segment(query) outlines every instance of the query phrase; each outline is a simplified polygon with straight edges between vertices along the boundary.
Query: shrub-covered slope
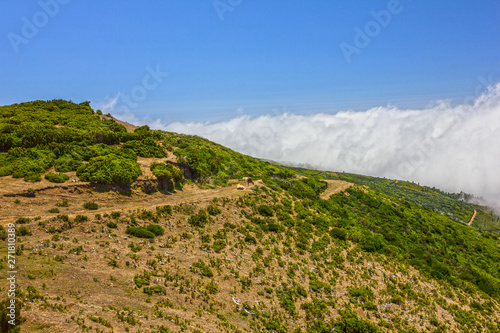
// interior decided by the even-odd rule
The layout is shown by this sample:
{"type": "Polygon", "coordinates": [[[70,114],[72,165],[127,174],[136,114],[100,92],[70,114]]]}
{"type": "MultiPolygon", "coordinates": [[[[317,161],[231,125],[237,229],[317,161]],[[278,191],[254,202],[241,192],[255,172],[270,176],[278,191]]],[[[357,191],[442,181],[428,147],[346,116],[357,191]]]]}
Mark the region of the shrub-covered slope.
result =
{"type": "Polygon", "coordinates": [[[187,170],[188,177],[198,182],[211,183],[217,185],[225,185],[229,178],[239,178],[245,176],[259,177],[266,175],[286,176],[292,173],[285,168],[278,167],[238,153],[198,137],[150,130],[148,126],[137,128],[131,133],[112,119],[91,109],[88,102],[77,104],[61,100],[37,101],[0,107],[0,176],[10,175],[30,181],[40,181],[43,174],[53,167],[56,172],[65,172],[76,171],[80,179],[94,183],[130,185],[139,177],[140,173],[137,158],[162,158],[172,154],[167,151],[173,151],[178,166],[187,170]]]}
{"type": "MultiPolygon", "coordinates": [[[[60,332],[72,331],[123,332],[378,332],[383,331],[500,332],[500,241],[497,234],[477,228],[497,223],[498,219],[483,207],[469,204],[450,194],[409,183],[355,175],[294,169],[257,160],[198,137],[151,130],[145,125],[130,132],[109,117],[93,111],[86,103],[79,104],[63,101],[36,102],[0,107],[1,162],[2,178],[20,177],[17,181],[28,189],[34,181],[44,182],[51,179],[64,182],[54,188],[29,191],[35,195],[0,198],[2,224],[15,223],[17,230],[18,297],[22,318],[21,331],[60,332]],[[229,179],[253,177],[257,185],[240,191],[227,187],[229,179]],[[331,180],[343,180],[354,184],[327,197],[322,195],[331,184],[331,180]],[[64,187],[65,175],[76,176],[82,181],[64,187]],[[23,134],[31,123],[38,138],[34,141],[23,134]],[[475,208],[480,224],[466,225],[475,208]]],[[[1,229],[0,268],[6,270],[6,231],[1,229]]]]}

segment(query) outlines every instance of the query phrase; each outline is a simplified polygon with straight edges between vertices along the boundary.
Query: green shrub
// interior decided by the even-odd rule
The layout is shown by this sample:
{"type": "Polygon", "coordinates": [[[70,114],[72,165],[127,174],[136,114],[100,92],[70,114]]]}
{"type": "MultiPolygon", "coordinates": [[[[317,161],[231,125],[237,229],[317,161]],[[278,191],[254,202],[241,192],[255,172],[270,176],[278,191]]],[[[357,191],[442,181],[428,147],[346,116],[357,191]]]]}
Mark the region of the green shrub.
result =
{"type": "Polygon", "coordinates": [[[61,207],[69,207],[68,201],[67,199],[63,199],[62,202],[60,202],[56,203],[56,206],[61,207]]]}
{"type": "Polygon", "coordinates": [[[32,234],[27,228],[23,226],[24,227],[21,227],[17,228],[16,233],[16,235],[21,236],[27,236],[25,235],[31,236],[32,234]]]}
{"type": "Polygon", "coordinates": [[[116,268],[118,267],[118,263],[117,259],[113,258],[112,258],[108,261],[108,265],[109,265],[116,268]]]}
{"type": "Polygon", "coordinates": [[[332,228],[330,231],[330,235],[333,239],[334,238],[341,240],[346,240],[347,236],[347,233],[345,229],[339,228],[332,228]]]}
{"type": "Polygon", "coordinates": [[[151,232],[156,236],[160,236],[164,234],[164,228],[163,228],[159,225],[155,224],[151,224],[147,226],[146,229],[151,232]]]}
{"type": "Polygon", "coordinates": [[[165,205],[163,206],[157,206],[156,209],[156,214],[160,216],[172,215],[172,207],[169,205],[165,205]]]}
{"type": "Polygon", "coordinates": [[[268,205],[259,205],[257,208],[258,212],[263,216],[269,217],[273,216],[273,209],[268,205]]]}
{"type": "Polygon", "coordinates": [[[12,177],[17,178],[24,178],[25,181],[31,181],[33,182],[41,180],[40,174],[50,168],[54,161],[56,156],[52,151],[46,149],[31,148],[27,149],[22,149],[17,152],[9,151],[9,154],[18,156],[12,161],[11,168],[12,177]]]}
{"type": "Polygon", "coordinates": [[[112,217],[110,218],[117,219],[121,216],[121,213],[118,211],[114,211],[112,212],[111,212],[110,216],[112,217]]]}
{"type": "Polygon", "coordinates": [[[109,221],[108,223],[107,221],[107,227],[110,228],[117,228],[117,223],[113,221],[109,221]]]}
{"type": "Polygon", "coordinates": [[[142,173],[139,165],[136,160],[132,160],[115,154],[111,154],[103,156],[98,156],[90,159],[89,163],[80,165],[77,170],[77,175],[81,180],[95,183],[108,184],[115,183],[123,185],[130,185],[142,173]]]}
{"type": "Polygon", "coordinates": [[[360,301],[364,303],[370,300],[373,300],[374,296],[373,292],[371,288],[367,286],[363,286],[365,287],[361,287],[355,288],[357,287],[352,287],[347,290],[352,297],[359,298],[360,301]]]}
{"type": "Polygon", "coordinates": [[[48,182],[59,183],[63,183],[68,180],[69,180],[69,176],[66,175],[61,173],[56,174],[54,173],[49,173],[44,176],[46,180],[50,181],[48,182]]]}
{"type": "Polygon", "coordinates": [[[89,316],[87,317],[92,321],[100,324],[106,327],[112,328],[113,326],[105,319],[100,316],[99,317],[89,316]]]}
{"type": "Polygon", "coordinates": [[[378,235],[371,234],[366,236],[365,236],[361,244],[362,249],[368,252],[373,252],[381,250],[384,246],[384,240],[382,236],[378,235]]]}
{"type": "Polygon", "coordinates": [[[196,227],[203,227],[208,223],[209,219],[207,214],[205,210],[200,210],[196,215],[192,215],[188,220],[188,223],[193,226],[196,227]]]}
{"type": "Polygon", "coordinates": [[[203,276],[208,277],[213,277],[213,272],[201,259],[197,262],[193,263],[193,265],[192,266],[199,269],[199,273],[203,276]]]}
{"type": "Polygon", "coordinates": [[[341,315],[340,319],[333,323],[334,330],[335,332],[350,333],[358,332],[361,333],[382,333],[382,331],[375,325],[366,320],[359,319],[356,313],[349,307],[345,311],[340,310],[341,315]]]}
{"type": "Polygon", "coordinates": [[[257,240],[255,239],[256,238],[250,235],[246,235],[245,238],[245,242],[251,244],[257,244],[257,240]]]}
{"type": "Polygon", "coordinates": [[[70,249],[68,253],[73,254],[80,255],[83,250],[83,246],[81,244],[80,246],[72,248],[73,249],[70,249]]]}
{"type": "Polygon", "coordinates": [[[59,157],[55,160],[54,168],[55,167],[56,172],[65,172],[76,171],[79,166],[83,163],[79,160],[70,155],[63,155],[59,157]]]}
{"type": "Polygon", "coordinates": [[[60,214],[62,215],[57,215],[57,218],[62,221],[67,222],[69,222],[70,221],[69,216],[65,214],[60,214]]]}
{"type": "Polygon", "coordinates": [[[126,229],[126,233],[132,236],[134,236],[140,238],[154,238],[155,236],[156,235],[152,232],[142,227],[129,227],[126,229]]]}
{"type": "Polygon", "coordinates": [[[0,240],[4,240],[7,239],[8,236],[6,231],[4,227],[0,225],[0,240]]]}
{"type": "Polygon", "coordinates": [[[218,285],[212,279],[212,281],[208,283],[205,287],[206,290],[211,294],[216,294],[218,291],[218,285]]]}
{"type": "Polygon", "coordinates": [[[127,246],[134,252],[137,252],[141,250],[143,248],[140,244],[136,244],[132,242],[127,246]]]}
{"type": "Polygon", "coordinates": [[[159,188],[165,188],[170,189],[179,184],[180,184],[183,178],[183,171],[180,169],[170,164],[154,162],[150,166],[150,170],[152,171],[153,175],[155,175],[159,183],[159,188]]]}
{"type": "Polygon", "coordinates": [[[12,333],[19,332],[19,326],[23,320],[21,316],[21,309],[20,302],[16,301],[14,306],[15,308],[15,326],[10,324],[9,321],[12,319],[7,315],[11,312],[8,308],[12,304],[8,298],[0,302],[0,332],[12,333]]]}
{"type": "Polygon", "coordinates": [[[167,153],[164,148],[157,143],[152,137],[147,137],[141,140],[135,140],[127,141],[123,146],[123,148],[128,148],[133,150],[138,156],[145,157],[155,157],[159,158],[167,156],[167,153]]]}
{"type": "Polygon", "coordinates": [[[153,293],[160,294],[166,294],[166,289],[161,286],[156,286],[152,287],[145,287],[143,288],[143,292],[151,296],[153,293]]]}
{"type": "Polygon", "coordinates": [[[225,240],[215,240],[212,247],[216,253],[219,253],[225,248],[226,244],[225,240]]]}
{"type": "Polygon", "coordinates": [[[19,218],[15,221],[15,224],[26,224],[30,222],[31,221],[30,218],[21,217],[19,218]]]}
{"type": "Polygon", "coordinates": [[[47,211],[50,213],[60,213],[60,210],[57,208],[52,208],[47,211]]]}
{"type": "Polygon", "coordinates": [[[97,210],[99,207],[97,203],[93,202],[87,202],[82,206],[86,209],[91,210],[97,210]]]}
{"type": "Polygon", "coordinates": [[[138,288],[140,288],[144,285],[148,285],[151,283],[147,280],[142,278],[138,275],[137,274],[134,278],[134,282],[138,288]]]}
{"type": "Polygon", "coordinates": [[[78,223],[87,221],[88,219],[89,218],[85,215],[77,215],[74,220],[74,222],[78,223]]]}
{"type": "Polygon", "coordinates": [[[213,216],[220,214],[221,212],[220,208],[214,205],[209,205],[207,208],[208,215],[209,214],[213,216]]]}

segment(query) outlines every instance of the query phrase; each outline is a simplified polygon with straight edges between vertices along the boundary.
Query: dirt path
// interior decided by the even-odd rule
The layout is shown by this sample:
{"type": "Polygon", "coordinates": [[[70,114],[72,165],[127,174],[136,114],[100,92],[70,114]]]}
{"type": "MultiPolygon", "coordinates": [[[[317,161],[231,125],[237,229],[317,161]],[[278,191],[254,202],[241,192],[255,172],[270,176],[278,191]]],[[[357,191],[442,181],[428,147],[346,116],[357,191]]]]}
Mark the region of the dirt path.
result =
{"type": "Polygon", "coordinates": [[[477,212],[474,208],[474,212],[468,224],[469,226],[472,225],[473,222],[476,216],[477,212]]]}
{"type": "Polygon", "coordinates": [[[339,192],[343,191],[350,187],[354,185],[354,184],[345,181],[339,180],[323,180],[328,183],[328,187],[327,188],[320,196],[321,198],[326,200],[327,199],[332,195],[339,192]]]}
{"type": "MultiPolygon", "coordinates": [[[[130,196],[122,195],[112,191],[99,192],[88,189],[78,189],[73,186],[57,187],[38,192],[35,198],[0,196],[0,225],[5,225],[10,222],[14,222],[18,217],[28,217],[33,218],[39,216],[43,219],[49,218],[61,214],[66,214],[72,218],[78,214],[91,215],[108,213],[112,211],[144,209],[155,210],[156,206],[165,205],[175,205],[183,202],[196,203],[209,201],[215,198],[241,196],[252,191],[248,189],[238,191],[235,184],[224,187],[212,189],[204,189],[192,184],[184,186],[182,190],[166,193],[157,192],[149,195],[138,190],[130,196]],[[90,201],[98,203],[100,209],[91,211],[83,209],[83,204],[90,201]],[[56,204],[64,199],[68,201],[70,207],[57,207],[56,204]],[[60,213],[48,213],[50,208],[58,208],[60,213]],[[19,199],[20,203],[15,204],[14,199],[19,199]]],[[[255,181],[255,185],[263,185],[262,181],[255,181]]]]}

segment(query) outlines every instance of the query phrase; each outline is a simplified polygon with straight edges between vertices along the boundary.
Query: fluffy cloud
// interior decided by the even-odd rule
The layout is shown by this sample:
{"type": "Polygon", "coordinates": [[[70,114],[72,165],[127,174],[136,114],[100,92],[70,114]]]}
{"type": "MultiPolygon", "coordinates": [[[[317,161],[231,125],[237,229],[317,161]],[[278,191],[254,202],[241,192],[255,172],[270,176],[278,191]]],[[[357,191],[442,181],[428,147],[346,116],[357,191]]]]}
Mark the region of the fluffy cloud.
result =
{"type": "Polygon", "coordinates": [[[262,116],[254,118],[243,115],[227,121],[216,123],[173,123],[166,126],[157,121],[154,127],[182,133],[199,135],[248,155],[296,165],[302,165],[324,170],[343,171],[375,176],[409,180],[455,192],[463,191],[482,196],[494,202],[500,202],[500,84],[490,88],[483,94],[470,103],[455,105],[445,102],[420,110],[403,110],[393,107],[376,107],[363,112],[348,111],[331,114],[296,115],[288,113],[262,116]]]}

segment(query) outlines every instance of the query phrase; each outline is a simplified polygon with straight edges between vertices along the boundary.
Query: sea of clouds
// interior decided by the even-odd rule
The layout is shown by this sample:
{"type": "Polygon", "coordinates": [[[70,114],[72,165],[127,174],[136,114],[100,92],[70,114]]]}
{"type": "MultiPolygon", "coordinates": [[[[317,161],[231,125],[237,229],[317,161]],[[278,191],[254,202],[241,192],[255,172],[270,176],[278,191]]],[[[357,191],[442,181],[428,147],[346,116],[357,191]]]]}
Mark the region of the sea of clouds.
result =
{"type": "Polygon", "coordinates": [[[287,164],[303,166],[323,170],[342,171],[367,175],[414,181],[424,185],[433,186],[449,192],[458,192],[462,191],[483,197],[494,206],[500,207],[500,83],[489,88],[481,95],[458,105],[440,101],[431,107],[415,110],[404,110],[389,106],[372,108],[365,111],[351,111],[305,115],[283,113],[253,117],[242,115],[226,121],[214,123],[191,122],[166,124],[158,120],[149,123],[152,128],[202,136],[239,152],[256,157],[273,160],[287,164]]]}

